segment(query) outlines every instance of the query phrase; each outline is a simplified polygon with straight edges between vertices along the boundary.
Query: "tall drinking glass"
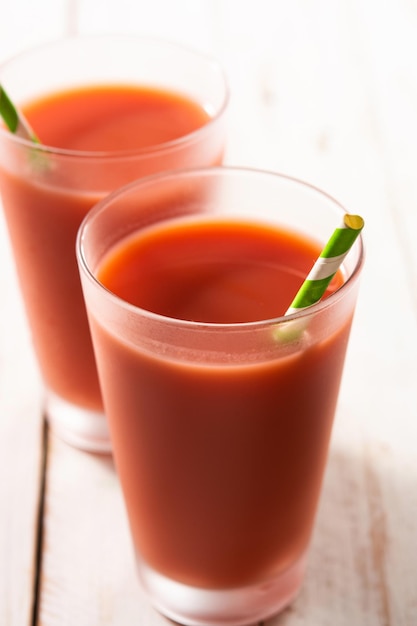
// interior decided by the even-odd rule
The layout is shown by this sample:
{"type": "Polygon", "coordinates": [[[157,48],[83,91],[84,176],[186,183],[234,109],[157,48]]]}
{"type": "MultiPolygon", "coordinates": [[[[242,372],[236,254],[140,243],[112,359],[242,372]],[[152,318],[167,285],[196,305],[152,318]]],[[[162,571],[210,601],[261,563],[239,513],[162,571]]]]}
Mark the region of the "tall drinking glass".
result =
{"type": "Polygon", "coordinates": [[[155,607],[170,618],[189,625],[251,624],[278,612],[296,596],[302,581],[323,475],[363,259],[361,237],[356,241],[323,301],[288,317],[283,315],[327,239],[341,221],[345,211],[335,200],[309,185],[277,174],[235,168],[214,168],[196,171],[171,172],[141,180],[111,194],[93,209],[82,224],[77,241],[77,254],[116,462],[125,500],[141,580],[155,607]]]}
{"type": "Polygon", "coordinates": [[[65,39],[32,49],[0,66],[0,82],[16,104],[24,109],[42,143],[40,147],[12,134],[0,123],[0,191],[35,350],[46,387],[46,413],[53,431],[72,444],[88,450],[107,451],[110,446],[74,251],[77,229],[88,210],[110,191],[134,179],[167,169],[210,166],[221,162],[225,143],[225,112],[228,100],[228,89],[222,69],[213,59],[177,45],[148,38],[100,36],[65,39]],[[87,101],[64,100],[67,93],[87,94],[87,101]],[[136,103],[134,89],[141,91],[144,102],[136,103]],[[108,86],[114,94],[99,92],[108,86]]]}

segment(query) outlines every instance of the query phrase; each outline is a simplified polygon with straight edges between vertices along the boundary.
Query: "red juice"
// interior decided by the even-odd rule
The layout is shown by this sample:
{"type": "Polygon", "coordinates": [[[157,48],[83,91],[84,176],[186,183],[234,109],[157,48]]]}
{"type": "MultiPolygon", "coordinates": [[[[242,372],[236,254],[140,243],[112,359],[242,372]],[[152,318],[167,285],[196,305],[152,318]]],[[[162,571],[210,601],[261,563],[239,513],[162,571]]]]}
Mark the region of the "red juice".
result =
{"type": "Polygon", "coordinates": [[[44,145],[54,146],[54,151],[28,160],[29,151],[19,153],[19,144],[15,148],[15,153],[0,163],[0,183],[5,214],[14,250],[15,258],[36,352],[46,384],[54,393],[72,403],[94,410],[100,409],[102,403],[74,250],[77,230],[88,210],[109,191],[129,181],[151,172],[191,165],[211,165],[221,161],[221,150],[210,156],[200,154],[202,149],[194,142],[147,157],[147,152],[160,144],[188,136],[204,126],[211,119],[203,107],[177,94],[160,90],[119,85],[103,85],[56,93],[29,104],[24,108],[24,113],[44,145]]]}
{"type": "MultiPolygon", "coordinates": [[[[137,342],[120,336],[100,316],[98,305],[91,306],[90,320],[117,466],[126,502],[133,538],[138,553],[151,568],[167,577],[189,585],[209,589],[235,588],[266,580],[287,569],[305,553],[312,530],[338,392],[351,319],[350,313],[320,341],[314,341],[314,322],[292,346],[272,333],[272,326],[261,336],[254,331],[250,350],[240,352],[239,324],[274,318],[284,314],[320,251],[317,244],[294,232],[255,223],[223,219],[184,219],[151,226],[129,237],[113,247],[101,261],[95,275],[102,284],[124,301],[169,318],[198,322],[209,338],[188,351],[186,333],[173,352],[166,348],[172,337],[150,336],[141,344],[144,331],[126,316],[137,342]]],[[[342,285],[344,276],[338,272],[327,295],[342,285]]]]}

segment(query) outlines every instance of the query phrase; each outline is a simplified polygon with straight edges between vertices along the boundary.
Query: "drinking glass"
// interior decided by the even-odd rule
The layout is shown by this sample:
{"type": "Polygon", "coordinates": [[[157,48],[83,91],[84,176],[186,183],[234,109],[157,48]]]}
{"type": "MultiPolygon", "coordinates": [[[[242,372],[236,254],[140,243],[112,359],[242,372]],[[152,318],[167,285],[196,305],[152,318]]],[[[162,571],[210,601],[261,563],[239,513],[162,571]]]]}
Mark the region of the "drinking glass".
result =
{"type": "MultiPolygon", "coordinates": [[[[137,178],[167,169],[210,166],[221,162],[225,144],[225,116],[228,100],[228,86],[222,69],[215,60],[176,44],[144,37],[114,36],[94,36],[64,39],[29,50],[0,66],[0,82],[16,105],[21,106],[45,96],[79,88],[106,85],[128,85],[172,92],[195,102],[208,113],[209,119],[203,126],[176,139],[139,149],[94,151],[72,150],[34,144],[11,133],[0,123],[0,190],[34,347],[46,389],[46,413],[51,429],[68,442],[83,449],[103,452],[111,450],[109,440],[75,256],[75,242],[77,230],[84,216],[92,206],[110,191],[137,178]]],[[[63,126],[68,118],[62,117],[63,126]]]]}
{"type": "MultiPolygon", "coordinates": [[[[359,236],[342,265],[342,285],[318,304],[291,315],[238,323],[216,323],[184,319],[141,308],[112,292],[101,280],[103,264],[118,244],[161,227],[171,228],[191,220],[226,220],[231,224],[238,222],[276,227],[317,241],[320,250],[346,213],[337,201],[310,185],[282,175],[246,169],[221,167],[161,174],[137,181],[115,192],[99,203],[84,220],[77,238],[77,255],[114,450],[115,461],[127,509],[140,579],[154,606],[169,618],[191,626],[256,623],[278,612],[296,596],[305,572],[308,547],[314,523],[363,260],[362,240],[359,236]]],[[[195,289],[177,294],[177,300],[206,297],[196,272],[195,289]]],[[[162,262],[161,251],[155,252],[149,243],[149,263],[162,262]]],[[[155,293],[164,292],[164,285],[153,283],[155,293]]],[[[280,284],[270,284],[271,293],[280,291],[280,284]]]]}

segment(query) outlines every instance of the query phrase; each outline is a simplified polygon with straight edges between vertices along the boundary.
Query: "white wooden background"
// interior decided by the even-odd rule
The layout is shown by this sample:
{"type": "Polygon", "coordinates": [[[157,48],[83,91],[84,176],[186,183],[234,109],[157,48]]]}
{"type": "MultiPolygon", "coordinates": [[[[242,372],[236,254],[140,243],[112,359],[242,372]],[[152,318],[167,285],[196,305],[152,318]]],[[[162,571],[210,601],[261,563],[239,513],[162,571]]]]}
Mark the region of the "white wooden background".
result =
{"type": "MultiPolygon", "coordinates": [[[[417,0],[82,0],[0,0],[0,61],[32,44],[72,33],[110,32],[151,33],[181,42],[218,56],[228,72],[232,93],[226,163],[268,168],[300,177],[323,188],[366,219],[367,260],[347,361],[307,578],[297,602],[267,626],[414,626],[417,622],[417,38],[417,0]]],[[[0,626],[162,626],[169,623],[150,608],[137,585],[122,499],[111,459],[81,453],[52,438],[44,427],[41,409],[41,386],[22,309],[4,224],[0,219],[0,626]]]]}

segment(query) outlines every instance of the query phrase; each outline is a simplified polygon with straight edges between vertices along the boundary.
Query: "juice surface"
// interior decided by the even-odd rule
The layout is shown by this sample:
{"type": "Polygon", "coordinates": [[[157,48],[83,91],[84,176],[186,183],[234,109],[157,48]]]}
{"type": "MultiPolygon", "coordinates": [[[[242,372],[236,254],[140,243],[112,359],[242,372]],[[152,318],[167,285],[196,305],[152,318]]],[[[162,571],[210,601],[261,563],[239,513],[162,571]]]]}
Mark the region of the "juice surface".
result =
{"type": "MultiPolygon", "coordinates": [[[[351,318],[343,317],[338,330],[322,342],[313,341],[290,356],[282,356],[278,341],[275,359],[269,351],[264,360],[239,360],[232,352],[228,361],[215,364],[197,352],[199,356],[186,358],[180,349],[177,357],[165,351],[164,337],[152,336],[156,349],[126,340],[121,330],[107,329],[93,313],[92,328],[114,446],[115,459],[124,492],[134,541],[140,556],[154,569],[183,583],[214,589],[242,586],[265,580],[295,563],[306,551],[312,528],[327,451],[351,318]]],[[[164,314],[213,322],[248,321],[283,313],[319,251],[314,243],[284,231],[245,223],[197,222],[185,226],[153,228],[125,240],[104,258],[97,275],[105,286],[129,301],[164,314]]],[[[224,331],[224,352],[232,345],[228,332],[224,331]]],[[[333,287],[341,284],[342,277],[338,275],[333,287]]]]}
{"type": "Polygon", "coordinates": [[[116,151],[142,148],[140,159],[129,155],[126,159],[92,160],[50,154],[40,162],[47,167],[37,167],[40,161],[32,160],[29,151],[20,155],[17,164],[5,154],[4,163],[0,162],[0,182],[3,204],[35,348],[44,379],[48,387],[65,399],[90,409],[100,409],[102,405],[94,358],[75,256],[75,241],[78,228],[87,211],[108,192],[119,186],[148,173],[177,167],[213,165],[219,163],[222,157],[222,150],[213,152],[213,145],[219,146],[218,138],[209,148],[204,142],[183,143],[181,148],[148,158],[146,147],[177,138],[196,130],[208,121],[209,117],[201,106],[174,93],[120,85],[103,85],[53,94],[24,106],[24,112],[42,142],[55,147],[82,150],[105,150],[116,151]]]}
{"type": "MultiPolygon", "coordinates": [[[[296,234],[253,223],[202,220],[153,227],[132,237],[110,253],[108,259],[102,262],[98,278],[111,291],[126,301],[149,311],[177,319],[211,323],[235,323],[265,320],[284,315],[297,291],[320,252],[320,247],[296,234]]],[[[342,284],[342,278],[339,273],[333,280],[325,296],[342,284]]]]}
{"type": "Polygon", "coordinates": [[[24,113],[44,144],[58,148],[86,151],[134,150],[151,147],[180,138],[198,129],[208,122],[210,117],[201,106],[178,94],[155,89],[126,86],[101,85],[62,92],[45,97],[24,107],[24,113]]]}

